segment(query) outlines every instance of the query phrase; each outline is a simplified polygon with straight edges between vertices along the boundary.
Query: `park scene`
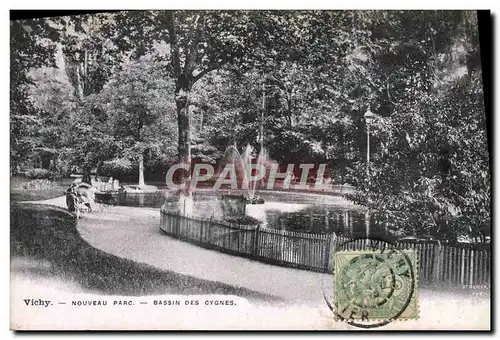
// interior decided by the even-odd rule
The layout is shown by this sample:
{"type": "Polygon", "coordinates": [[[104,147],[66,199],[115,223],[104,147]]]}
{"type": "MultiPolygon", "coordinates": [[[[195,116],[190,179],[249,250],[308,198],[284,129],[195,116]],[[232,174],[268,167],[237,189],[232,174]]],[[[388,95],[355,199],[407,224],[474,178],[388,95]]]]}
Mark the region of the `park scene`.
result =
{"type": "MultiPolygon", "coordinates": [[[[348,241],[362,248],[366,239],[379,240],[416,252],[421,316],[425,322],[435,322],[424,308],[436,310],[433,301],[437,296],[448,301],[437,310],[462,309],[479,315],[477,321],[457,317],[449,324],[489,325],[489,298],[491,275],[491,175],[477,12],[464,11],[151,11],[108,12],[14,20],[10,21],[10,118],[11,282],[79,293],[132,296],[221,294],[239,296],[257,304],[324,306],[324,285],[334,274],[333,249],[348,241]]],[[[424,328],[416,318],[409,327],[424,328]]]]}

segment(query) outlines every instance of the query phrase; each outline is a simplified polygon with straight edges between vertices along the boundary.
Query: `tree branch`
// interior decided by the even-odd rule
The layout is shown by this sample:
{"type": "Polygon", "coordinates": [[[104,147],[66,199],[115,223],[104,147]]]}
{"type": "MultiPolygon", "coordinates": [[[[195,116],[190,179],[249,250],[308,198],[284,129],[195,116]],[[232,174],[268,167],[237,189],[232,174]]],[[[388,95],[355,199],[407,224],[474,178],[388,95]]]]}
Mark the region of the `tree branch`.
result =
{"type": "Polygon", "coordinates": [[[386,72],[384,72],[384,74],[386,78],[386,90],[389,102],[393,105],[396,106],[396,104],[397,103],[393,102],[392,97],[390,93],[390,80],[389,82],[390,77],[387,76],[386,72]]]}
{"type": "Polygon", "coordinates": [[[195,63],[197,59],[198,47],[198,42],[199,42],[203,32],[202,29],[204,25],[205,16],[203,12],[196,17],[195,22],[195,27],[196,27],[194,31],[192,31],[194,36],[189,40],[192,40],[191,43],[184,67],[184,73],[189,74],[193,71],[195,63]]]}
{"type": "Polygon", "coordinates": [[[179,49],[176,31],[174,13],[173,11],[166,11],[166,20],[167,28],[169,33],[169,37],[171,49],[171,58],[175,76],[180,76],[181,72],[180,60],[179,49]]]}
{"type": "Polygon", "coordinates": [[[434,76],[434,80],[440,85],[442,83],[438,75],[438,55],[437,53],[435,40],[433,35],[432,28],[430,22],[428,24],[429,31],[429,35],[431,39],[432,43],[432,49],[433,47],[432,53],[434,60],[432,68],[432,72],[434,76]]]}
{"type": "Polygon", "coordinates": [[[210,72],[218,69],[222,66],[221,65],[220,63],[214,63],[210,65],[205,69],[204,69],[195,76],[193,78],[193,84],[200,79],[205,75],[210,72]]]}

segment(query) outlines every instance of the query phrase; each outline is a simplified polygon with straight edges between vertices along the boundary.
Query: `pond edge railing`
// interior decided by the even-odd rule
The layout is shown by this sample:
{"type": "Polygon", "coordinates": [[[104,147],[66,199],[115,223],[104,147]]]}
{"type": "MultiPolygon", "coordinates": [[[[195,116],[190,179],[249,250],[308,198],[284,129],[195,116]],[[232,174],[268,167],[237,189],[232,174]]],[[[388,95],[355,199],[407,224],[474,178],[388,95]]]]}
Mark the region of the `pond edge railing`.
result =
{"type": "MultiPolygon", "coordinates": [[[[333,251],[337,245],[344,242],[351,241],[353,247],[363,248],[367,246],[364,239],[355,239],[334,233],[326,234],[316,234],[283,230],[270,229],[255,225],[250,226],[237,223],[186,215],[176,211],[172,211],[161,208],[160,213],[160,230],[167,235],[207,248],[271,264],[294,268],[326,273],[333,273],[333,251]]],[[[396,241],[395,245],[404,249],[417,249],[419,256],[419,282],[423,284],[452,285],[468,288],[480,286],[485,287],[490,285],[491,267],[491,249],[474,249],[467,247],[443,244],[436,242],[424,242],[396,241]]]]}

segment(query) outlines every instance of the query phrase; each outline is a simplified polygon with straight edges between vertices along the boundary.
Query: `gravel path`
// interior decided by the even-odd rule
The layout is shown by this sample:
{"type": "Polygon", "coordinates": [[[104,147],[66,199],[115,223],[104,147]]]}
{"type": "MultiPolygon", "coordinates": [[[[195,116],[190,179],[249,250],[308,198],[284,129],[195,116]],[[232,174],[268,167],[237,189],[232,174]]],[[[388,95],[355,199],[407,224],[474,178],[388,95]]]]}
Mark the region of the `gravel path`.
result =
{"type": "MultiPolygon", "coordinates": [[[[160,216],[159,209],[115,206],[105,207],[98,211],[82,215],[77,227],[81,235],[90,245],[117,256],[148,264],[161,269],[168,270],[206,280],[216,281],[279,297],[291,302],[310,305],[324,304],[322,287],[330,285],[332,280],[331,275],[265,264],[260,262],[222,253],[217,251],[209,250],[172,238],[160,232],[159,228],[160,216]]],[[[65,197],[59,197],[54,199],[36,202],[65,207],[65,197]]]]}

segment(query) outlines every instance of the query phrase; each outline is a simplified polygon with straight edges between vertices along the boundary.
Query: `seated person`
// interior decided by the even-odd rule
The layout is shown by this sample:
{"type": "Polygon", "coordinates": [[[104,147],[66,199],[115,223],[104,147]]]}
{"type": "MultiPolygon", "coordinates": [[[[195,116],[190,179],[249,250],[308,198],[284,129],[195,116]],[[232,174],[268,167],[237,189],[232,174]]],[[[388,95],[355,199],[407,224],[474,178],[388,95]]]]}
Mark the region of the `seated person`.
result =
{"type": "Polygon", "coordinates": [[[86,183],[72,183],[70,187],[66,190],[66,200],[67,206],[69,211],[74,212],[78,215],[80,210],[85,211],[90,211],[95,210],[96,206],[95,199],[95,193],[97,189],[86,183]]]}

